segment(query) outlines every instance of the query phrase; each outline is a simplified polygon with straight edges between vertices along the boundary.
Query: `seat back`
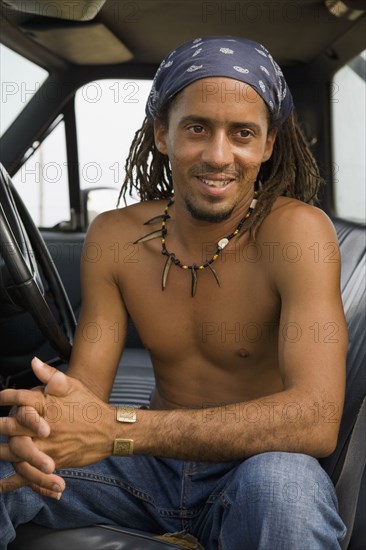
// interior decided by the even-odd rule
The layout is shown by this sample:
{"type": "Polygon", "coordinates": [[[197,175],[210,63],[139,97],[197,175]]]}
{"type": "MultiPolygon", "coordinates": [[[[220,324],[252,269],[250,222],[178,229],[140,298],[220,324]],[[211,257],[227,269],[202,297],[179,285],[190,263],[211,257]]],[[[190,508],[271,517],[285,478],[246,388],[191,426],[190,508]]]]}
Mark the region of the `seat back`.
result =
{"type": "MultiPolygon", "coordinates": [[[[337,446],[334,452],[327,458],[321,460],[321,464],[336,485],[343,466],[353,427],[362,403],[366,394],[366,281],[365,277],[366,263],[366,233],[364,225],[349,222],[339,219],[334,219],[333,222],[336,229],[339,241],[342,261],[341,284],[342,296],[349,334],[349,345],[347,357],[347,372],[345,402],[337,446]]],[[[359,550],[366,547],[366,531],[364,527],[364,519],[366,515],[366,471],[364,470],[359,494],[358,501],[351,539],[348,546],[348,550],[359,550]]],[[[364,456],[359,458],[364,461],[364,456]]]]}
{"type": "Polygon", "coordinates": [[[333,218],[339,241],[342,261],[341,284],[342,296],[349,334],[349,345],[347,357],[347,375],[345,403],[337,447],[333,454],[321,461],[322,465],[336,484],[344,461],[344,456],[346,451],[354,423],[366,392],[366,286],[365,279],[366,257],[366,233],[364,225],[333,218]]]}

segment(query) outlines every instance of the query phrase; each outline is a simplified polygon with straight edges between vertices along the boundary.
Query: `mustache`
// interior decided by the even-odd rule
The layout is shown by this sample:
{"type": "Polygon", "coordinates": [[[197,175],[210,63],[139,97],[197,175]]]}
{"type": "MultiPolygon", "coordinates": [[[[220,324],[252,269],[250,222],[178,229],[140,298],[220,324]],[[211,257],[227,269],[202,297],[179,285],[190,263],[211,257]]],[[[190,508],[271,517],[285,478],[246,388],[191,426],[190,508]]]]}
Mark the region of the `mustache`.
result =
{"type": "Polygon", "coordinates": [[[221,175],[223,179],[242,179],[244,171],[240,167],[234,166],[222,165],[211,163],[202,163],[192,167],[189,173],[190,176],[201,177],[205,176],[206,177],[212,174],[216,175],[221,175]]]}

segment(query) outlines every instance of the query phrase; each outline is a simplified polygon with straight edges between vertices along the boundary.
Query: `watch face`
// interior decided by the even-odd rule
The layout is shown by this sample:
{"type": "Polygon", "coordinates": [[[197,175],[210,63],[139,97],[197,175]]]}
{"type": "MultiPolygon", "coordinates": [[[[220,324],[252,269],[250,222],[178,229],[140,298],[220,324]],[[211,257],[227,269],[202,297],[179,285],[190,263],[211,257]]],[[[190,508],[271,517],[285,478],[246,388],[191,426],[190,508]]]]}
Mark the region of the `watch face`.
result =
{"type": "Polygon", "coordinates": [[[116,418],[118,422],[123,422],[132,423],[136,422],[136,411],[134,408],[130,407],[122,407],[118,406],[116,410],[116,418]]]}
{"type": "Polygon", "coordinates": [[[133,453],[133,440],[131,439],[116,439],[115,441],[114,439],[113,450],[113,455],[116,456],[131,456],[133,453]]]}

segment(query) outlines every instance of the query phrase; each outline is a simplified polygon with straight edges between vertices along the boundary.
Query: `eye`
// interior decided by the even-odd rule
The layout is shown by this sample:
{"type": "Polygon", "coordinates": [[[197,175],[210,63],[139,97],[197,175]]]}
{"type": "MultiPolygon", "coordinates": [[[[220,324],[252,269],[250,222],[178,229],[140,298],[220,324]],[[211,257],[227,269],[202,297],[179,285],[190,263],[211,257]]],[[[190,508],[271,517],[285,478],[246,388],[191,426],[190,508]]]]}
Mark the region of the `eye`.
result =
{"type": "Polygon", "coordinates": [[[196,134],[201,134],[204,130],[204,128],[202,126],[198,125],[193,125],[188,128],[190,131],[196,134]]]}
{"type": "Polygon", "coordinates": [[[252,137],[253,135],[251,131],[246,129],[242,129],[238,131],[237,134],[240,138],[246,139],[252,137]]]}

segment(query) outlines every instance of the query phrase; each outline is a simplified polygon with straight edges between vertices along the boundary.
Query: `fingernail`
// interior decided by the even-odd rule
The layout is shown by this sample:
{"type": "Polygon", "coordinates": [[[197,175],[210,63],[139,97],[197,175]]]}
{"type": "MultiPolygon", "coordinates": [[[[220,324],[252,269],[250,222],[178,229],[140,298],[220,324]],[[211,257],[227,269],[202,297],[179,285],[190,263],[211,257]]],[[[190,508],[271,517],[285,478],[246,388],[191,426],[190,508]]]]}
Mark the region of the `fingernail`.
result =
{"type": "Polygon", "coordinates": [[[56,493],[60,493],[60,485],[55,483],[52,487],[51,490],[55,492],[56,493]]]}
{"type": "Polygon", "coordinates": [[[52,493],[51,492],[50,497],[57,500],[60,500],[62,496],[62,493],[61,492],[57,492],[56,493],[52,493]]]}
{"type": "Polygon", "coordinates": [[[38,430],[38,433],[39,437],[47,437],[49,434],[49,429],[47,425],[41,424],[38,430]]]}
{"type": "Polygon", "coordinates": [[[36,364],[38,366],[42,367],[44,366],[44,362],[39,359],[39,358],[35,356],[33,359],[33,360],[36,364]]]}
{"type": "MultiPolygon", "coordinates": [[[[47,474],[52,473],[52,469],[50,468],[48,464],[44,464],[41,466],[41,470],[42,472],[47,474]]],[[[57,488],[58,490],[58,487],[57,488]]]]}

